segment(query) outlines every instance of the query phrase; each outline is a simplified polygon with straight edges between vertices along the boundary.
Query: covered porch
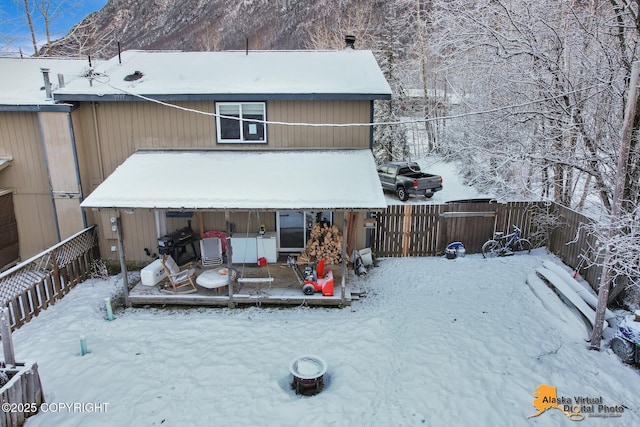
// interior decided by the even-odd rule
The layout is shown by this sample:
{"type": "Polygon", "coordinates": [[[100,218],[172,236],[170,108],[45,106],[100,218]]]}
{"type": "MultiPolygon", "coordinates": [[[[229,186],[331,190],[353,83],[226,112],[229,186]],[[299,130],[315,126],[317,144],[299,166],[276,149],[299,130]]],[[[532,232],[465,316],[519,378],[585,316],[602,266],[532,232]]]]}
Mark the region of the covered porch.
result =
{"type": "MultiPolygon", "coordinates": [[[[234,265],[239,278],[252,279],[265,279],[270,278],[274,281],[241,281],[233,280],[231,284],[232,291],[228,293],[228,285],[213,289],[196,285],[197,292],[183,295],[172,295],[163,293],[161,289],[164,284],[160,283],[156,286],[145,286],[139,281],[135,282],[129,293],[129,302],[134,306],[178,305],[219,307],[238,306],[310,306],[341,307],[350,305],[354,301],[358,299],[365,294],[358,285],[358,278],[351,269],[347,269],[345,281],[345,290],[344,301],[341,292],[342,274],[341,265],[332,265],[327,267],[333,271],[336,286],[334,294],[330,296],[323,296],[321,292],[306,296],[292,269],[286,263],[284,259],[265,267],[234,265]]],[[[202,274],[207,269],[198,269],[197,274],[202,274]]]]}
{"type": "Polygon", "coordinates": [[[347,264],[349,250],[353,244],[355,212],[385,209],[386,203],[379,182],[372,153],[368,150],[352,150],[258,151],[141,151],[133,154],[85,199],[80,206],[115,213],[110,219],[110,229],[101,232],[117,235],[117,250],[125,283],[125,301],[127,305],[189,305],[234,307],[240,305],[310,305],[343,307],[359,296],[360,291],[347,283],[351,279],[347,264]],[[239,280],[234,282],[230,275],[226,284],[215,289],[197,286],[197,291],[189,294],[167,294],[159,286],[146,286],[141,283],[130,283],[127,276],[125,250],[127,235],[122,232],[124,224],[135,210],[152,210],[156,212],[156,236],[147,236],[156,239],[165,235],[164,216],[165,211],[218,212],[224,214],[227,252],[225,268],[238,271],[239,280]],[[342,224],[335,224],[343,234],[341,263],[329,266],[334,276],[334,295],[305,295],[296,274],[286,263],[287,253],[278,252],[277,261],[262,267],[233,259],[234,225],[232,219],[235,214],[262,210],[285,211],[311,210],[342,213],[342,224]],[[180,170],[168,181],[158,182],[158,170],[180,170]],[[313,171],[322,173],[308,178],[313,171]]]}

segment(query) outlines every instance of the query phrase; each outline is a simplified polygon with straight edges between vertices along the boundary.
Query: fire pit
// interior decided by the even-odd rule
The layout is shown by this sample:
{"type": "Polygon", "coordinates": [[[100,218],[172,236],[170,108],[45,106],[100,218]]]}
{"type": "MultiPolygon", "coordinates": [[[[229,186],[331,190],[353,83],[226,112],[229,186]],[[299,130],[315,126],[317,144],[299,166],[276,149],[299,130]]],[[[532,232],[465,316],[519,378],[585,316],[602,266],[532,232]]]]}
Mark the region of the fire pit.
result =
{"type": "Polygon", "coordinates": [[[323,389],[324,383],[323,377],[327,369],[327,364],[323,359],[317,356],[306,355],[298,357],[291,362],[289,367],[290,371],[293,376],[293,381],[291,385],[297,394],[308,396],[317,394],[323,389]]]}

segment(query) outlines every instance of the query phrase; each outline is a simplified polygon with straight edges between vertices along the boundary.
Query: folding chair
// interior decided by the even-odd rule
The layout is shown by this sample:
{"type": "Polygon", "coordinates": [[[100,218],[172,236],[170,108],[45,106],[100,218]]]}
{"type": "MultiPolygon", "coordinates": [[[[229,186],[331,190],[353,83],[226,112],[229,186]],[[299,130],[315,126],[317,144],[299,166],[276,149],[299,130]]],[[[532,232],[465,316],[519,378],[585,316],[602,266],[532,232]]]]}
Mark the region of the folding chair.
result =
{"type": "Polygon", "coordinates": [[[200,245],[201,263],[203,267],[217,266],[223,264],[222,249],[222,245],[220,237],[209,237],[207,238],[202,238],[200,241],[200,245]]]}

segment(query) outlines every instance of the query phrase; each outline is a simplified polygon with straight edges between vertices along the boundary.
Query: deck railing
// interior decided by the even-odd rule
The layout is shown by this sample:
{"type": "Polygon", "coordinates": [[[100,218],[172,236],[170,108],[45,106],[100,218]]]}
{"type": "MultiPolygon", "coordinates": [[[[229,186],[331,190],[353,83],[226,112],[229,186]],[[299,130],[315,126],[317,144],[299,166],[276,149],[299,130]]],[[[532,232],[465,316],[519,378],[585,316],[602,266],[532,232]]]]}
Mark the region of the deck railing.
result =
{"type": "Polygon", "coordinates": [[[91,226],[58,244],[20,264],[0,274],[0,306],[9,308],[10,326],[14,330],[28,322],[42,310],[53,304],[67,293],[77,284],[90,277],[92,264],[95,259],[99,259],[98,235],[96,226],[91,226]]]}

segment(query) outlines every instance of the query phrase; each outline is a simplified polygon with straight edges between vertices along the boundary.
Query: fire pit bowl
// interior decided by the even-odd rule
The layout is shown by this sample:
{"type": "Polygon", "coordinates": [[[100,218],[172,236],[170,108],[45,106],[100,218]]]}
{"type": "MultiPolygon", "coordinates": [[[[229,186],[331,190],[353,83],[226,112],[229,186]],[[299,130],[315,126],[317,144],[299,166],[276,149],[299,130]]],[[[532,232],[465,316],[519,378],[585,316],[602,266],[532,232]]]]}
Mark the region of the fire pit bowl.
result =
{"type": "Polygon", "coordinates": [[[322,390],[324,383],[323,377],[327,369],[327,364],[323,359],[317,356],[309,355],[306,355],[295,358],[290,364],[289,369],[293,377],[293,381],[291,385],[297,394],[308,395],[306,396],[318,394],[322,390]]]}

